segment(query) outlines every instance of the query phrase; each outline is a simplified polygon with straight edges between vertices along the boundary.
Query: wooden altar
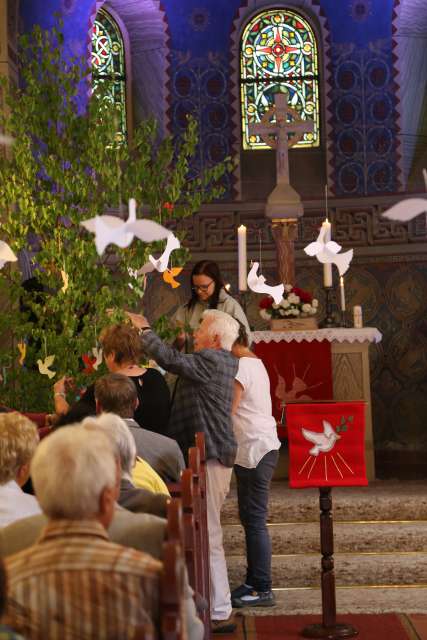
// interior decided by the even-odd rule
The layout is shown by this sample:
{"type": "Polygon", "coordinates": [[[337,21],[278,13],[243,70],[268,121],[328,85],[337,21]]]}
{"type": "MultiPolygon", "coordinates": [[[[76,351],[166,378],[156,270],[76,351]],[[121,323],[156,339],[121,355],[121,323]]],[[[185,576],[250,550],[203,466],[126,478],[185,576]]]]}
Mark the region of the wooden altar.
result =
{"type": "MultiPolygon", "coordinates": [[[[256,352],[258,343],[273,343],[272,347],[281,343],[302,343],[301,347],[310,352],[310,343],[328,341],[331,347],[333,401],[354,401],[361,400],[365,402],[365,448],[367,476],[370,481],[375,479],[374,443],[373,438],[369,361],[369,344],[381,342],[382,334],[375,328],[367,327],[362,329],[344,328],[321,329],[308,331],[257,331],[252,333],[252,341],[256,352]]],[[[270,359],[269,365],[266,364],[271,380],[277,375],[277,366],[273,365],[273,372],[270,359]]],[[[299,402],[318,401],[319,395],[316,400],[310,400],[306,393],[303,399],[295,399],[299,402]]],[[[331,400],[331,398],[325,397],[321,400],[331,400]]]]}

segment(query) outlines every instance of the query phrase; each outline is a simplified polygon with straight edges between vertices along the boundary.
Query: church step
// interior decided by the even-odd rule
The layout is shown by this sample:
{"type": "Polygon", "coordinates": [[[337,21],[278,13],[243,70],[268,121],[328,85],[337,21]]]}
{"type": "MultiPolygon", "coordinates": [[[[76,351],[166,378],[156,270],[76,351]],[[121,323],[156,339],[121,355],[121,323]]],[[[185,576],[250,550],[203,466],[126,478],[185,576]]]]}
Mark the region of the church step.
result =
{"type": "MultiPolygon", "coordinates": [[[[427,551],[427,521],[400,522],[394,521],[380,522],[334,522],[334,542],[335,552],[382,552],[403,551],[420,552],[427,551]]],[[[273,554],[277,555],[301,553],[301,546],[303,540],[304,553],[320,553],[320,531],[319,522],[311,523],[275,523],[267,525],[271,537],[273,554]]],[[[239,525],[227,525],[223,527],[224,539],[224,548],[227,556],[240,555],[245,554],[245,542],[243,528],[239,525]]]]}
{"type": "MultiPolygon", "coordinates": [[[[346,585],[372,585],[427,584],[427,553],[338,553],[334,555],[336,584],[341,586],[346,585]]],[[[274,587],[316,587],[320,585],[320,566],[321,558],[320,554],[301,554],[273,555],[272,562],[272,579],[274,587]]],[[[232,589],[243,581],[246,564],[245,556],[228,556],[227,561],[230,584],[232,589]]]]}
{"type": "MultiPolygon", "coordinates": [[[[336,588],[337,622],[340,622],[340,614],[349,613],[384,613],[388,612],[405,613],[416,613],[427,614],[427,585],[422,586],[399,586],[361,587],[356,586],[336,588]]],[[[273,589],[276,600],[276,606],[271,608],[246,608],[237,610],[245,615],[286,615],[321,614],[321,592],[319,588],[286,588],[282,589],[273,589]]]]}
{"type": "MultiPolygon", "coordinates": [[[[332,493],[334,522],[341,521],[363,521],[390,520],[394,521],[411,520],[427,520],[427,481],[411,481],[399,482],[395,480],[388,481],[374,481],[367,487],[333,488],[332,493]]],[[[319,491],[315,489],[294,490],[288,487],[287,481],[274,481],[271,485],[269,507],[269,522],[275,523],[292,522],[316,522],[319,518],[319,491]]],[[[239,522],[235,487],[232,487],[230,494],[225,503],[222,510],[222,524],[235,524],[239,522]]]]}

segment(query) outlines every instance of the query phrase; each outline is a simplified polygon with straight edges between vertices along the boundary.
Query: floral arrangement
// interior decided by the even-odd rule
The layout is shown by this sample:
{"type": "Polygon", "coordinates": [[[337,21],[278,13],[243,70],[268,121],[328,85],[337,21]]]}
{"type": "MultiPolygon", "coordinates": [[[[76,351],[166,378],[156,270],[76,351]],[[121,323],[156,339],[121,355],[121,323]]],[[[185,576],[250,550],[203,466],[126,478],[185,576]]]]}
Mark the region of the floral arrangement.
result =
{"type": "Polygon", "coordinates": [[[316,314],[318,307],[318,300],[313,298],[311,294],[297,287],[293,287],[291,284],[286,284],[284,290],[284,295],[279,304],[274,303],[274,299],[269,296],[263,298],[259,304],[261,317],[266,320],[289,318],[287,319],[308,317],[316,314]]]}

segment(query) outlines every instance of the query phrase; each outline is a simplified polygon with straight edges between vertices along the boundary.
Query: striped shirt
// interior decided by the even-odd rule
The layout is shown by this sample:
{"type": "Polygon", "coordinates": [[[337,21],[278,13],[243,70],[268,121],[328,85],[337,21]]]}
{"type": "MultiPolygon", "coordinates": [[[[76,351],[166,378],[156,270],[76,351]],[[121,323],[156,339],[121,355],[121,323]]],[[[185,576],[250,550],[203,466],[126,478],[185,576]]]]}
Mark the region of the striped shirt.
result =
{"type": "Polygon", "coordinates": [[[139,639],[150,640],[156,637],[159,624],[159,576],[162,564],[147,554],[110,542],[104,528],[97,521],[76,521],[56,520],[48,523],[35,545],[6,559],[6,565],[9,577],[9,590],[6,615],[3,621],[29,640],[116,640],[139,639]]]}

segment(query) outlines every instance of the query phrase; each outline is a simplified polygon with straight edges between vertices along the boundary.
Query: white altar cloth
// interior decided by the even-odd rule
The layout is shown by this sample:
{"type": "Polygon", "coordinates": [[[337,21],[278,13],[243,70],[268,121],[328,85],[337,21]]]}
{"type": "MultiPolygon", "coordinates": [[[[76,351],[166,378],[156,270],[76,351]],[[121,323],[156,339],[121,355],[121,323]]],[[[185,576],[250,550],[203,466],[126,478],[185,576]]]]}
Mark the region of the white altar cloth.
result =
{"type": "Polygon", "coordinates": [[[252,342],[256,343],[263,342],[282,342],[280,341],[290,342],[294,341],[299,342],[306,341],[310,342],[314,341],[345,342],[353,343],[360,342],[377,343],[381,341],[382,335],[380,331],[373,327],[365,327],[360,329],[350,328],[336,328],[309,330],[293,331],[255,331],[251,333],[252,342]]]}

